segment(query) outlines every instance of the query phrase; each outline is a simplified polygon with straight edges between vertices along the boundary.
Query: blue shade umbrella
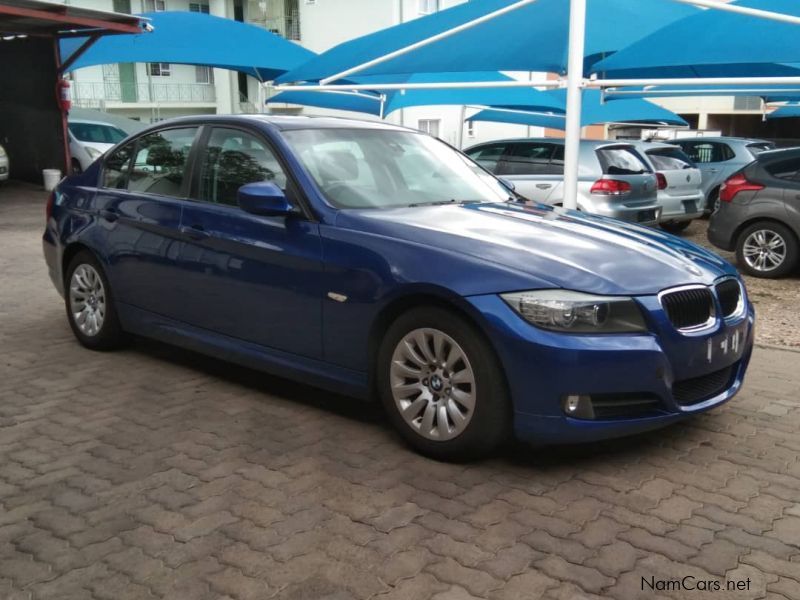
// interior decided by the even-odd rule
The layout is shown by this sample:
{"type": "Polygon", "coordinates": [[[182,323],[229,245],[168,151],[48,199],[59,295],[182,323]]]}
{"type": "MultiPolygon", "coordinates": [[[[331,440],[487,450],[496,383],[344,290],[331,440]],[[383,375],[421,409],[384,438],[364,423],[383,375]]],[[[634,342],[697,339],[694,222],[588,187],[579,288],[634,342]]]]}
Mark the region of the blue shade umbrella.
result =
{"type": "MultiPolygon", "coordinates": [[[[433,43],[360,72],[358,76],[386,74],[396,75],[421,72],[508,71],[537,71],[564,72],[566,67],[569,21],[569,3],[565,0],[540,0],[433,43]]],[[[516,0],[475,0],[341,44],[281,77],[279,82],[318,81],[438,34],[513,4],[516,0]]],[[[646,0],[646,11],[641,0],[591,0],[588,5],[585,62],[591,64],[606,54],[619,50],[668,23],[698,12],[697,8],[667,0],[646,0]]]]}
{"type": "MultiPolygon", "coordinates": [[[[600,92],[588,89],[584,94],[584,99],[581,126],[604,123],[649,123],[682,126],[689,125],[681,117],[670,111],[645,100],[635,99],[601,103],[600,92]]],[[[467,119],[473,121],[488,121],[519,124],[560,129],[565,129],[565,114],[544,114],[538,111],[530,113],[531,108],[518,106],[510,110],[483,110],[467,119]]],[[[565,91],[559,90],[546,93],[561,98],[565,106],[565,91]]]]}
{"type": "Polygon", "coordinates": [[[766,115],[766,119],[770,120],[786,118],[793,118],[800,117],[800,104],[794,104],[790,105],[783,106],[772,112],[766,115]]]}
{"type": "MultiPolygon", "coordinates": [[[[149,18],[154,30],[149,33],[102,37],[71,65],[71,69],[111,63],[159,62],[217,67],[245,73],[265,82],[310,60],[316,54],[261,28],[236,21],[193,12],[154,12],[141,15],[149,18]]],[[[61,56],[68,57],[85,42],[87,38],[72,38],[61,40],[61,56]]]]}
{"type": "MultiPolygon", "coordinates": [[[[531,88],[459,88],[455,89],[412,89],[404,92],[394,91],[386,93],[383,114],[387,115],[396,110],[416,106],[447,105],[514,106],[522,105],[535,110],[555,110],[563,112],[565,100],[557,96],[531,88]]],[[[288,103],[381,115],[381,98],[378,92],[359,93],[326,91],[321,92],[305,91],[299,89],[282,92],[269,99],[269,103],[288,103]]],[[[509,81],[513,79],[500,73],[471,73],[422,73],[400,78],[388,76],[372,76],[355,78],[354,82],[360,84],[375,84],[377,89],[381,83],[391,82],[398,83],[445,83],[451,81],[509,81]]]]}
{"type": "MultiPolygon", "coordinates": [[[[766,77],[781,75],[782,64],[800,63],[800,26],[716,10],[706,10],[694,15],[675,21],[629,45],[615,54],[595,64],[591,70],[609,77],[656,78],[693,77],[766,77]]],[[[800,16],[800,3],[796,0],[740,0],[738,5],[786,14],[800,16]]],[[[796,72],[787,75],[797,76],[796,72]]]]}

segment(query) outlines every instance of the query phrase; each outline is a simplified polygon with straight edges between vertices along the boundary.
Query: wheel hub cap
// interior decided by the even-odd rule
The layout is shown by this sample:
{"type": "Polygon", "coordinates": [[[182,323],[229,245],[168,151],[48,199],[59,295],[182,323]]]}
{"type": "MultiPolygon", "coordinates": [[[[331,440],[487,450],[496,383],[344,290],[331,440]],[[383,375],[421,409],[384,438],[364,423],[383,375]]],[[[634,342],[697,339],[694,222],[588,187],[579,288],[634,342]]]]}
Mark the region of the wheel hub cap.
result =
{"type": "Polygon", "coordinates": [[[73,272],[69,286],[69,302],[71,315],[75,324],[82,334],[92,337],[99,333],[104,322],[106,305],[105,292],[101,277],[95,268],[88,264],[81,264],[73,272]]]}
{"type": "Polygon", "coordinates": [[[393,399],[406,424],[426,439],[444,441],[455,438],[465,430],[471,419],[475,409],[476,393],[475,375],[465,351],[455,340],[440,330],[424,328],[411,331],[399,342],[393,354],[390,369],[390,382],[393,399]]]}
{"type": "Polygon", "coordinates": [[[776,232],[769,230],[757,230],[750,234],[744,242],[743,251],[743,255],[747,264],[756,271],[767,272],[777,269],[785,260],[787,250],[785,240],[776,232]]]}

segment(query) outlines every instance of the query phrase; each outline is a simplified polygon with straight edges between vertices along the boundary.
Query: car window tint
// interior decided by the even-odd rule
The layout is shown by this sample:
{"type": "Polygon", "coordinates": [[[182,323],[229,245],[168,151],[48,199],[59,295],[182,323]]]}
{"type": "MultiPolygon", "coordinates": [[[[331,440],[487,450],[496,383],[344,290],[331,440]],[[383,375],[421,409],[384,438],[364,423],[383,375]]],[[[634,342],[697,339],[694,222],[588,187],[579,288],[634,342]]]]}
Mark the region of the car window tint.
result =
{"type": "Polygon", "coordinates": [[[702,164],[723,162],[732,159],[735,155],[732,149],[726,144],[715,142],[689,142],[680,144],[689,156],[695,163],[702,164]]]}
{"type": "Polygon", "coordinates": [[[164,130],[148,134],[139,139],[128,184],[128,191],[157,194],[167,196],[181,196],[182,189],[188,157],[197,131],[197,127],[164,130]]]}
{"type": "Polygon", "coordinates": [[[125,132],[118,128],[110,125],[95,123],[70,122],[68,125],[70,131],[76,139],[83,142],[109,144],[115,144],[123,140],[127,136],[125,132]]]}
{"type": "Polygon", "coordinates": [[[550,174],[554,172],[551,166],[551,162],[555,146],[553,144],[539,143],[520,143],[514,145],[510,153],[505,159],[505,163],[504,174],[513,175],[521,175],[550,174]]]}
{"type": "Polygon", "coordinates": [[[665,171],[670,170],[678,170],[689,169],[695,167],[692,161],[680,148],[658,148],[647,150],[647,154],[651,160],[656,169],[665,171]]]}
{"type": "Polygon", "coordinates": [[[627,147],[612,147],[610,148],[601,148],[597,150],[597,154],[605,174],[616,175],[636,175],[649,172],[649,169],[633,148],[627,147]]]}
{"type": "Polygon", "coordinates": [[[764,169],[772,176],[781,179],[793,180],[797,178],[798,171],[800,171],[800,156],[787,159],[771,162],[764,165],[764,169]]]}
{"type": "Polygon", "coordinates": [[[466,154],[475,161],[482,166],[493,173],[497,172],[498,163],[506,150],[507,144],[492,144],[468,150],[466,154]]]}
{"type": "Polygon", "coordinates": [[[284,191],[287,185],[287,177],[277,158],[264,141],[249,133],[240,130],[224,128],[214,128],[209,138],[206,151],[203,155],[200,182],[199,199],[208,202],[231,205],[237,205],[237,196],[239,188],[248,183],[267,181],[273,182],[284,191]]]}
{"type": "Polygon", "coordinates": [[[128,144],[115,150],[105,158],[102,179],[102,187],[116,189],[125,189],[127,185],[127,180],[130,170],[130,166],[134,145],[128,144]]]}
{"type": "Polygon", "coordinates": [[[758,143],[752,143],[747,145],[747,147],[753,155],[757,155],[763,152],[775,149],[776,148],[775,144],[768,142],[760,142],[758,143]]]}

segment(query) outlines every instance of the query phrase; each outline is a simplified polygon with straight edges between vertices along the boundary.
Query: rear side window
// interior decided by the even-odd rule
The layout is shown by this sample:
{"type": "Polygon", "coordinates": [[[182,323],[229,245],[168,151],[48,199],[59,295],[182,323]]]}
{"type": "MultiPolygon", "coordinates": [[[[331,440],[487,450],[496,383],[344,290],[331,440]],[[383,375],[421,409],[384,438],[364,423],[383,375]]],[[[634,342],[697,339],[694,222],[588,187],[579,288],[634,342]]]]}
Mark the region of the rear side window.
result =
{"type": "Polygon", "coordinates": [[[647,153],[655,168],[660,171],[689,169],[695,166],[690,158],[680,149],[676,147],[672,148],[660,148],[648,150],[647,153]]]}
{"type": "Polygon", "coordinates": [[[596,151],[603,170],[604,174],[615,175],[638,175],[651,172],[644,161],[632,147],[612,147],[608,148],[601,148],[596,151]]]}
{"type": "Polygon", "coordinates": [[[700,164],[715,163],[724,162],[733,158],[735,154],[731,148],[726,144],[718,142],[685,142],[680,144],[685,151],[694,162],[700,164]]]}
{"type": "Polygon", "coordinates": [[[521,143],[514,145],[511,151],[504,160],[503,174],[512,175],[563,174],[563,149],[560,164],[554,161],[557,145],[544,143],[521,143]]]}
{"type": "Polygon", "coordinates": [[[102,187],[114,189],[125,189],[127,186],[128,176],[130,172],[131,160],[133,152],[134,144],[128,144],[117,149],[107,156],[105,160],[102,178],[102,187]]]}
{"type": "Polygon", "coordinates": [[[138,140],[132,169],[129,177],[128,191],[146,193],[177,197],[181,197],[188,157],[198,129],[197,127],[164,130],[148,134],[138,140]]]}
{"type": "Polygon", "coordinates": [[[800,157],[790,158],[776,161],[765,164],[763,167],[771,176],[781,179],[790,180],[795,180],[800,170],[800,157]]]}
{"type": "Polygon", "coordinates": [[[506,144],[492,144],[468,150],[466,153],[470,158],[492,173],[496,173],[498,164],[506,149],[506,144]]]}
{"type": "Polygon", "coordinates": [[[747,145],[748,150],[754,155],[757,155],[763,152],[775,149],[777,147],[772,143],[765,142],[761,143],[752,143],[747,145]]]}

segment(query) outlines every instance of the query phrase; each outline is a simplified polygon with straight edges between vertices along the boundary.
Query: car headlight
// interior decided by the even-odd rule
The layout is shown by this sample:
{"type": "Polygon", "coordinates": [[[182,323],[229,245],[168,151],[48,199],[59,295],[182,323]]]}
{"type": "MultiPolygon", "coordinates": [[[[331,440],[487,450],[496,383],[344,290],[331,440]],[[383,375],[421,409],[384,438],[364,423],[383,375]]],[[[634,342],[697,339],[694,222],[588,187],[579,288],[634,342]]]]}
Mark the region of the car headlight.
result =
{"type": "Polygon", "coordinates": [[[0,147],[0,157],[4,157],[6,156],[6,152],[3,146],[1,144],[0,147]]]}
{"type": "Polygon", "coordinates": [[[552,331],[575,333],[631,333],[648,331],[643,316],[636,301],[629,297],[599,296],[565,290],[540,290],[502,294],[501,297],[524,319],[535,326],[552,331]]]}
{"type": "Polygon", "coordinates": [[[91,159],[94,160],[101,156],[103,153],[97,149],[92,147],[91,147],[86,146],[86,150],[91,159]]]}

